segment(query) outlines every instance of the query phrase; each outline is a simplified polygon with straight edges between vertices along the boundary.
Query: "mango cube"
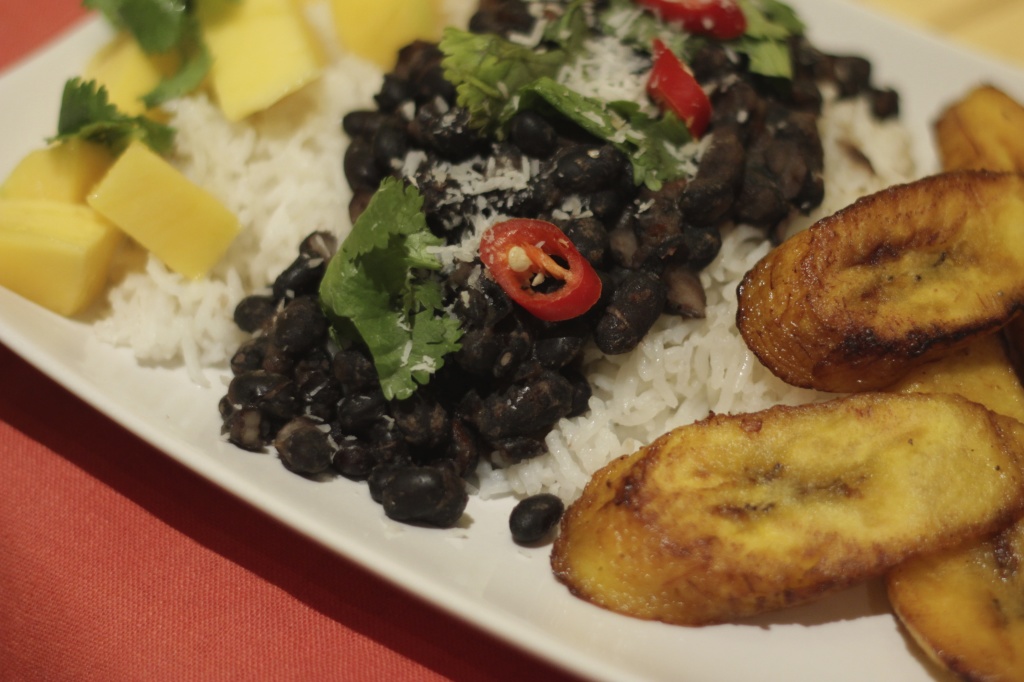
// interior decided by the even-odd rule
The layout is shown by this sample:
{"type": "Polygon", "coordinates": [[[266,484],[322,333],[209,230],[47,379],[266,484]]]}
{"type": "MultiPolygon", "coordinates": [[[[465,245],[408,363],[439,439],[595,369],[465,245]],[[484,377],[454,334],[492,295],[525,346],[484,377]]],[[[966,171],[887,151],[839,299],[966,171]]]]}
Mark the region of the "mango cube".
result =
{"type": "Polygon", "coordinates": [[[104,288],[113,256],[122,238],[121,232],[91,209],[83,205],[34,199],[0,199],[0,285],[61,315],[73,315],[85,309],[104,288]]]}
{"type": "Polygon", "coordinates": [[[229,2],[225,0],[196,0],[197,15],[213,60],[210,75],[212,87],[226,119],[237,121],[264,109],[316,79],[320,74],[324,58],[295,0],[246,0],[242,2],[229,2]]]}
{"type": "Polygon", "coordinates": [[[140,142],[133,142],[120,156],[86,200],[89,205],[158,257],[171,269],[189,278],[201,278],[223,256],[240,229],[237,218],[211,194],[193,183],[164,159],[140,142]]]}
{"type": "Polygon", "coordinates": [[[331,7],[337,36],[345,48],[376,63],[383,69],[388,70],[396,64],[398,50],[417,39],[436,41],[439,37],[441,20],[437,0],[376,0],[372,3],[365,0],[331,0],[331,7]]]}
{"type": "Polygon", "coordinates": [[[147,110],[141,98],[155,88],[164,78],[175,71],[176,58],[172,55],[148,56],[130,34],[121,33],[94,55],[86,67],[83,75],[86,80],[95,80],[107,89],[109,100],[121,112],[131,116],[146,114],[159,120],[167,117],[157,110],[147,110]]]}
{"type": "Polygon", "coordinates": [[[86,196],[113,163],[113,157],[106,147],[78,139],[70,140],[31,152],[22,159],[0,187],[0,198],[41,199],[62,202],[84,204],[86,196]]]}

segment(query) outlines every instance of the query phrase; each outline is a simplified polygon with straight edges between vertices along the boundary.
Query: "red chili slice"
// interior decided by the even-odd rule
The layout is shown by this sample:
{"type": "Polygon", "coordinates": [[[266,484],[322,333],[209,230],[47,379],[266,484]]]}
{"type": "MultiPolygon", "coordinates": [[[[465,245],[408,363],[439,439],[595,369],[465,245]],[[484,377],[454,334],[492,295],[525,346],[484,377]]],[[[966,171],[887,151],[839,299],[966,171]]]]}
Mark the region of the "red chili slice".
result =
{"type": "Polygon", "coordinates": [[[743,36],[747,27],[747,20],[741,8],[735,0],[633,0],[638,4],[657,13],[666,22],[680,22],[684,30],[690,33],[710,36],[720,40],[730,40],[743,36]]]}
{"type": "Polygon", "coordinates": [[[700,137],[706,130],[711,118],[711,103],[703,89],[689,70],[661,40],[655,39],[653,43],[654,63],[647,85],[647,91],[652,100],[666,107],[683,120],[694,137],[700,137]]]}
{"type": "Polygon", "coordinates": [[[513,219],[493,225],[481,238],[480,257],[496,281],[511,299],[539,319],[552,322],[575,318],[589,310],[600,298],[602,287],[601,281],[595,270],[560,229],[552,223],[531,219],[513,219]],[[562,284],[551,291],[543,291],[537,288],[543,280],[550,278],[560,280],[562,284]]]}

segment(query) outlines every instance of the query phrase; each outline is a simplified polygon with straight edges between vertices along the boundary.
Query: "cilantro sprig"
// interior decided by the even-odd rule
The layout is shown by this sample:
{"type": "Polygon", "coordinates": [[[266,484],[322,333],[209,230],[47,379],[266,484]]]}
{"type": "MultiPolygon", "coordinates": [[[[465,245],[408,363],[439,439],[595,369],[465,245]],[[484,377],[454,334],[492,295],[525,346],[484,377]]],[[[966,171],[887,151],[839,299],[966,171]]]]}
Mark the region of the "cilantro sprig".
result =
{"type": "Polygon", "coordinates": [[[444,243],[429,231],[422,209],[423,199],[416,188],[389,177],[382,184],[329,264],[320,286],[321,304],[332,322],[332,333],[340,345],[361,341],[370,349],[386,398],[406,399],[413,394],[419,385],[428,383],[431,375],[443,366],[445,355],[458,350],[461,329],[457,320],[443,311],[442,285],[428,274],[441,268],[440,261],[429,250],[444,243]]]}
{"type": "Polygon", "coordinates": [[[622,101],[607,102],[582,95],[546,76],[521,89],[514,106],[509,106],[501,120],[507,123],[515,112],[522,109],[542,110],[548,108],[554,110],[596,137],[610,143],[631,158],[635,183],[656,190],[665,182],[685,177],[690,169],[689,164],[669,149],[682,146],[693,139],[686,125],[670,112],[659,118],[653,118],[642,112],[638,103],[622,101]]]}
{"type": "MultiPolygon", "coordinates": [[[[175,73],[162,81],[157,87],[142,98],[147,107],[154,107],[170,100],[190,93],[201,85],[211,66],[212,59],[206,46],[190,0],[83,0],[83,6],[100,11],[115,28],[129,32],[145,53],[154,55],[172,53],[178,56],[178,68],[175,73]]],[[[222,0],[227,3],[238,0],[222,0]]]]}
{"type": "Polygon", "coordinates": [[[107,90],[95,81],[84,81],[78,77],[66,81],[63,92],[56,136],[50,138],[50,142],[79,138],[105,145],[117,154],[124,150],[133,140],[140,140],[159,154],[166,154],[172,149],[175,132],[173,128],[143,116],[132,117],[122,113],[109,100],[107,90]]]}

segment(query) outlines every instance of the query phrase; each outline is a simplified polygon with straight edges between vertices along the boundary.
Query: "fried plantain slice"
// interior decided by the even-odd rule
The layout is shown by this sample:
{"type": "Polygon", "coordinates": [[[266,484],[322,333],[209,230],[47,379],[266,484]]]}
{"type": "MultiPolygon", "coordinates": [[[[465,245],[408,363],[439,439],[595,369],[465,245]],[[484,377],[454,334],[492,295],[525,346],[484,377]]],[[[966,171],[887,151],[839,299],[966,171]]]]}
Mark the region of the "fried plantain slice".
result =
{"type": "Polygon", "coordinates": [[[784,242],[753,267],[740,284],[737,325],[748,346],[772,372],[792,385],[836,392],[876,390],[894,382],[909,368],[966,345],[977,335],[993,332],[1005,325],[1024,303],[1024,191],[1024,175],[980,171],[962,171],[938,175],[888,189],[862,199],[784,242]]]}
{"type": "Polygon", "coordinates": [[[970,92],[967,96],[948,107],[940,116],[935,125],[936,139],[944,170],[983,169],[998,171],[1024,171],[1024,137],[1021,133],[1024,129],[1024,107],[1002,91],[990,85],[982,85],[970,92]]]}
{"type": "MultiPolygon", "coordinates": [[[[962,679],[1004,682],[1024,680],[1024,518],[992,538],[970,541],[954,549],[909,559],[885,575],[890,603],[911,636],[931,658],[962,679]]],[[[953,392],[985,405],[989,409],[1024,422],[1024,392],[999,335],[989,335],[950,355],[916,368],[889,389],[893,391],[953,392]]]]}
{"type": "Polygon", "coordinates": [[[1024,482],[1020,468],[1024,427],[959,396],[870,393],[797,407],[779,406],[751,415],[717,416],[672,431],[636,453],[616,460],[597,473],[565,515],[552,554],[553,573],[577,596],[609,609],[640,618],[692,626],[720,622],[800,603],[887,571],[910,556],[943,548],[1006,526],[1024,507],[1024,482]]]}
{"type": "Polygon", "coordinates": [[[954,393],[981,404],[996,413],[1014,418],[1024,423],[1024,388],[1009,358],[1003,338],[998,333],[980,337],[967,346],[939,359],[915,367],[895,383],[887,387],[887,391],[909,393],[954,393]]]}
{"type": "Polygon", "coordinates": [[[888,593],[893,608],[912,636],[933,659],[964,680],[984,680],[988,682],[1018,682],[1024,679],[1024,522],[1019,522],[984,542],[970,542],[963,547],[915,558],[896,567],[887,576],[888,593]]]}

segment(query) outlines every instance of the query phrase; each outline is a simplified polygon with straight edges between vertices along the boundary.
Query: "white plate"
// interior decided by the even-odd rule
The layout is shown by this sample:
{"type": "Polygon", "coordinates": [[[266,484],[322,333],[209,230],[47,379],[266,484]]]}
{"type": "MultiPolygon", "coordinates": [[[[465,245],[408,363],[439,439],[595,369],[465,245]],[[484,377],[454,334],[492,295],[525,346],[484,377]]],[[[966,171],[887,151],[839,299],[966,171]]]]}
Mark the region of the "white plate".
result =
{"type": "MultiPolygon", "coordinates": [[[[128,353],[97,343],[86,324],[57,317],[0,288],[0,341],[95,407],[185,465],[301,532],[425,599],[560,666],[594,679],[732,680],[899,680],[905,682],[934,679],[934,671],[902,632],[887,607],[884,593],[876,582],[847,591],[814,605],[785,611],[740,624],[690,629],[638,621],[609,613],[575,599],[553,579],[548,566],[548,549],[521,549],[510,541],[506,524],[511,502],[469,502],[466,527],[447,531],[414,528],[388,522],[362,485],[343,480],[317,484],[287,473],[274,458],[243,452],[221,442],[216,404],[223,389],[196,387],[181,370],[138,366],[128,353]]],[[[836,0],[793,0],[817,45],[828,52],[866,54],[875,64],[875,82],[897,86],[903,95],[903,117],[914,131],[917,161],[925,171],[935,167],[929,126],[942,107],[980,82],[991,82],[1024,99],[1024,72],[979,57],[836,0]]],[[[91,21],[0,77],[1,177],[54,130],[63,80],[80,72],[85,60],[109,35],[102,25],[91,21]]]]}

